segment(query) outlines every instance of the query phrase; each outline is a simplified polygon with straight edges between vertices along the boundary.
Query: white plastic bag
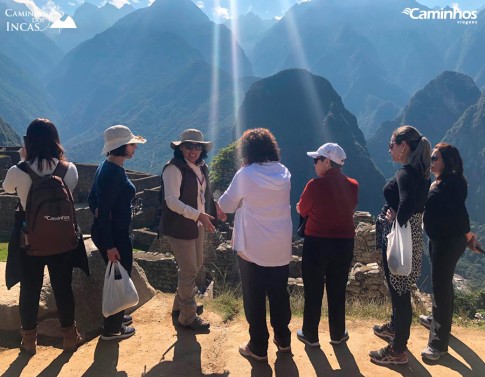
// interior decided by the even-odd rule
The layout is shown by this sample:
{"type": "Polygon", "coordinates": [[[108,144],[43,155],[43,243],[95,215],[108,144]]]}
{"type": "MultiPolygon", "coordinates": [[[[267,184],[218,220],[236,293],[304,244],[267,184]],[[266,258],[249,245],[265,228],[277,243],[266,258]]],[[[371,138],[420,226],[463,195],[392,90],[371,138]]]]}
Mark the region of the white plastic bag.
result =
{"type": "Polygon", "coordinates": [[[107,266],[104,279],[102,303],[102,313],[105,318],[121,311],[134,306],[138,303],[139,299],[137,291],[131,279],[126,271],[118,261],[114,263],[110,261],[107,266]],[[121,279],[115,279],[115,276],[121,276],[121,279]]]}
{"type": "Polygon", "coordinates": [[[392,226],[391,231],[387,236],[388,241],[387,248],[387,261],[390,272],[394,275],[407,276],[410,274],[412,267],[412,241],[411,226],[409,220],[402,228],[398,223],[396,219],[392,226]]]}

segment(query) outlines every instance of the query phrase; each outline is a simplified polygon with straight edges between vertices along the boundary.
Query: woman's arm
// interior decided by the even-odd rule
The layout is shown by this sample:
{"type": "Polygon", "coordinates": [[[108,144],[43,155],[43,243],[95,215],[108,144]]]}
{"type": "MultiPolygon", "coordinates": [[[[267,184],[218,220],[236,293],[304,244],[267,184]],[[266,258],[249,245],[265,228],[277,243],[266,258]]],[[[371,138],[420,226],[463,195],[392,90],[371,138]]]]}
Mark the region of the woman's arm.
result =
{"type": "Polygon", "coordinates": [[[244,175],[241,171],[245,168],[238,170],[233,178],[232,182],[224,193],[219,199],[218,203],[222,211],[226,213],[234,213],[240,205],[241,201],[244,197],[244,175]]]}
{"type": "Polygon", "coordinates": [[[399,193],[399,203],[396,216],[398,222],[400,226],[402,226],[407,223],[413,214],[415,207],[417,198],[416,191],[417,183],[415,178],[412,173],[401,167],[397,175],[397,182],[399,193]]]}
{"type": "Polygon", "coordinates": [[[312,178],[307,184],[302,193],[299,201],[297,204],[297,210],[299,214],[303,217],[307,217],[309,212],[313,205],[313,198],[314,194],[313,193],[314,181],[312,178]]]}

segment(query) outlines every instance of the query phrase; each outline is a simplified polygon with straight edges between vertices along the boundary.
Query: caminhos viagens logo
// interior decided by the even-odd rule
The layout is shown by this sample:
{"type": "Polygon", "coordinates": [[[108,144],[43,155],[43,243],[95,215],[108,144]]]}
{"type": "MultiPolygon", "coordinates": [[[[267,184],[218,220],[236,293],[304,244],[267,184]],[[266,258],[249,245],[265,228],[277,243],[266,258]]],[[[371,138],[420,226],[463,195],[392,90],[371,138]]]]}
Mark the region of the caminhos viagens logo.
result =
{"type": "Polygon", "coordinates": [[[401,13],[408,16],[414,20],[450,20],[455,21],[460,24],[477,24],[478,14],[478,10],[463,10],[459,8],[457,4],[453,4],[451,8],[431,9],[409,8],[405,8],[401,13]]]}

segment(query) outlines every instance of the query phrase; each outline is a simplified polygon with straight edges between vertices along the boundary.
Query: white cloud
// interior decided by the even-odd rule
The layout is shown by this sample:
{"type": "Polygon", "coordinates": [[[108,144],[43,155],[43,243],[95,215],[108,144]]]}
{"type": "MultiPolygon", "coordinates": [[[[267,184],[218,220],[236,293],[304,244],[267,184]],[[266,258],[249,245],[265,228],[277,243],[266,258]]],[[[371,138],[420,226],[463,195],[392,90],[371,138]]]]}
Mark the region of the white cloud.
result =
{"type": "Polygon", "coordinates": [[[215,17],[226,19],[230,19],[230,13],[228,8],[224,8],[224,7],[219,6],[214,8],[213,9],[213,13],[215,17]]]}
{"type": "Polygon", "coordinates": [[[70,16],[69,16],[63,21],[59,19],[51,24],[50,28],[65,29],[76,29],[77,27],[72,17],[70,16]]]}
{"type": "Polygon", "coordinates": [[[196,1],[195,3],[198,8],[203,9],[204,9],[205,5],[203,1],[196,1]]]}
{"type": "Polygon", "coordinates": [[[50,22],[54,22],[62,17],[64,13],[61,11],[60,7],[55,4],[52,0],[50,0],[41,8],[38,7],[33,0],[14,0],[16,3],[25,4],[26,6],[32,13],[36,18],[43,18],[49,20],[50,22]]]}
{"type": "Polygon", "coordinates": [[[273,18],[277,21],[279,21],[284,17],[282,16],[276,16],[273,18]]]}
{"type": "Polygon", "coordinates": [[[124,5],[129,4],[130,4],[130,1],[128,0],[112,0],[108,2],[113,5],[117,8],[119,9],[123,7],[124,5]]]}
{"type": "Polygon", "coordinates": [[[298,2],[299,4],[313,1],[311,0],[299,0],[298,2]]]}

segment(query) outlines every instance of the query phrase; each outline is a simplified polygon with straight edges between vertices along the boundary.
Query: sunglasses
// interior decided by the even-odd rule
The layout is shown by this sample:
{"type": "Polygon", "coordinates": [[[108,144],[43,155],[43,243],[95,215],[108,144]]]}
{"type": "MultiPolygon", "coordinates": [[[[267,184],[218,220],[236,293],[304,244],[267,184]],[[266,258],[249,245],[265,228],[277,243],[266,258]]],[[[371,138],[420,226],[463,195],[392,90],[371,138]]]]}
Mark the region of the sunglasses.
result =
{"type": "Polygon", "coordinates": [[[396,143],[397,142],[392,142],[388,143],[389,150],[391,150],[396,143]]]}
{"type": "Polygon", "coordinates": [[[438,160],[439,160],[439,156],[437,155],[432,155],[431,157],[431,161],[434,162],[438,160]]]}
{"type": "Polygon", "coordinates": [[[183,145],[185,149],[192,151],[192,150],[201,151],[203,148],[201,144],[188,143],[184,143],[183,145]]]}
{"type": "Polygon", "coordinates": [[[313,159],[315,166],[319,161],[323,161],[324,159],[324,157],[318,157],[313,159]]]}

